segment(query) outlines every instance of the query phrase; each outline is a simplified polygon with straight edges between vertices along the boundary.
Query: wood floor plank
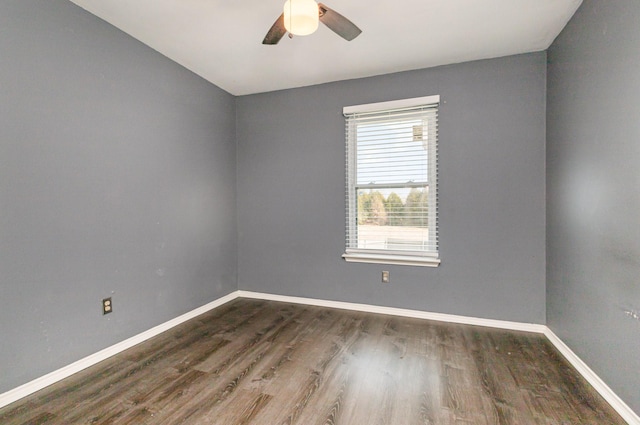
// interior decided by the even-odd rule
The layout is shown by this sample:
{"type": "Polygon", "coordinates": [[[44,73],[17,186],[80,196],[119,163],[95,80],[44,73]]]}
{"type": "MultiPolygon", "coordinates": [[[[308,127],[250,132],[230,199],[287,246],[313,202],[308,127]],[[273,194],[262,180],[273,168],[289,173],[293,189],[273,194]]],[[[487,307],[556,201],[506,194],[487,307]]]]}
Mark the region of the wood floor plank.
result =
{"type": "Polygon", "coordinates": [[[206,392],[203,391],[196,395],[195,402],[191,402],[189,408],[175,409],[167,423],[206,423],[208,417],[215,416],[215,411],[245,382],[247,378],[257,366],[263,362],[266,355],[275,345],[274,340],[288,328],[297,325],[293,319],[281,316],[275,320],[270,320],[267,326],[262,328],[235,351],[228,356],[224,354],[222,362],[218,364],[216,368],[208,372],[203,372],[200,364],[194,369],[208,376],[209,380],[217,380],[218,384],[213,387],[209,386],[206,392]]]}
{"type": "Polygon", "coordinates": [[[34,424],[201,425],[209,424],[232,425],[418,425],[485,425],[504,424],[563,425],[567,424],[610,425],[625,424],[615,411],[601,398],[542,335],[283,303],[240,299],[202,315],[0,410],[0,422],[4,425],[34,424]]]}
{"type": "Polygon", "coordinates": [[[288,424],[307,423],[309,414],[316,412],[318,396],[327,390],[327,383],[337,372],[343,363],[343,358],[348,352],[359,336],[363,324],[358,315],[344,315],[340,319],[332,322],[330,328],[321,333],[316,334],[312,344],[308,345],[308,350],[297,352],[293,360],[282,373],[290,377],[283,388],[277,381],[271,381],[268,391],[277,395],[278,403],[271,406],[271,414],[274,418],[275,423],[288,424]],[[285,416],[279,420],[278,416],[285,416]]]}

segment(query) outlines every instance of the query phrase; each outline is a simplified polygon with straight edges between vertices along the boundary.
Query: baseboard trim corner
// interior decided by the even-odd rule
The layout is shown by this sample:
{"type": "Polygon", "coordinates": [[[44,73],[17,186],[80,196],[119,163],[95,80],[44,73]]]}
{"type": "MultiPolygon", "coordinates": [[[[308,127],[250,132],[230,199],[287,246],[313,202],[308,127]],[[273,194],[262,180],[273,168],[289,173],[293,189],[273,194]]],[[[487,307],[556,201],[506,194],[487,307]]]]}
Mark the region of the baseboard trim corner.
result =
{"type": "Polygon", "coordinates": [[[629,425],[640,425],[640,417],[621,399],[617,395],[588,365],[564,343],[550,328],[547,327],[544,333],[547,338],[569,362],[594,388],[618,413],[629,425]]]}
{"type": "Polygon", "coordinates": [[[4,407],[16,401],[98,363],[125,350],[145,341],[176,326],[233,300],[238,298],[238,290],[184,314],[118,343],[45,375],[35,379],[20,386],[4,393],[0,394],[0,408],[4,407]]]}
{"type": "Polygon", "coordinates": [[[337,301],[332,301],[308,298],[278,295],[239,290],[238,293],[239,297],[292,303],[364,312],[414,318],[444,322],[496,328],[510,330],[538,333],[544,333],[546,329],[545,325],[480,318],[439,313],[427,312],[419,310],[415,310],[371,305],[337,301]]]}

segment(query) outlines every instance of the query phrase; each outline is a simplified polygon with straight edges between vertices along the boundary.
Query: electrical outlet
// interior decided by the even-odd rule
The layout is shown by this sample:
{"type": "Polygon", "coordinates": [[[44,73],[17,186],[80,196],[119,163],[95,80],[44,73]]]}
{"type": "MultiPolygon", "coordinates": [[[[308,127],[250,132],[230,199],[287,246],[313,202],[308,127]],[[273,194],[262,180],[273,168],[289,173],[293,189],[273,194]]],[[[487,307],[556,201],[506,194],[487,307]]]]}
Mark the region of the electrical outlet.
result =
{"type": "Polygon", "coordinates": [[[390,283],[390,276],[389,271],[382,271],[382,282],[385,283],[390,283]]]}
{"type": "Polygon", "coordinates": [[[113,310],[111,297],[110,297],[102,300],[102,303],[103,315],[111,313],[113,310]]]}

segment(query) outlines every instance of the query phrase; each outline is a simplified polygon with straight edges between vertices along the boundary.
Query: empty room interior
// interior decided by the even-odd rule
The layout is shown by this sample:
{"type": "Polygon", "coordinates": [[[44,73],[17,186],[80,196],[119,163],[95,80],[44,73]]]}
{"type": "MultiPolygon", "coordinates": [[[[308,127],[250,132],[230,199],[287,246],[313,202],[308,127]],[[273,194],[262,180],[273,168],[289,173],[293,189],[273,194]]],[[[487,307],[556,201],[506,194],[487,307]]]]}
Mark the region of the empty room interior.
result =
{"type": "Polygon", "coordinates": [[[196,1],[0,0],[0,423],[233,424],[640,424],[640,25],[640,2],[633,0],[444,0],[384,2],[337,0],[319,6],[319,26],[315,34],[288,37],[283,30],[269,43],[285,1],[196,1]],[[412,111],[419,104],[421,125],[409,128],[425,164],[425,182],[404,178],[398,213],[385,191],[397,187],[378,176],[362,182],[359,172],[371,162],[389,164],[394,153],[366,160],[367,143],[355,128],[385,128],[358,121],[412,111]],[[406,226],[402,237],[366,247],[367,232],[406,226]],[[413,193],[419,192],[425,223],[410,222],[406,212],[413,193]]]}

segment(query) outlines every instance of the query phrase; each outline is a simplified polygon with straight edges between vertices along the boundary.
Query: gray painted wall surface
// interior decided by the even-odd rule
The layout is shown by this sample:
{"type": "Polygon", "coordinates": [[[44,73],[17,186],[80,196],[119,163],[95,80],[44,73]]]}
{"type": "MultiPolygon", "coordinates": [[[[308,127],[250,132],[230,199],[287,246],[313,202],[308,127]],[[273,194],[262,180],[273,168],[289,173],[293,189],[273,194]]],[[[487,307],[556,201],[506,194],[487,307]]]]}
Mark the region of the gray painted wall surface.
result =
{"type": "Polygon", "coordinates": [[[585,0],[577,13],[548,51],[548,139],[547,158],[548,172],[547,287],[548,326],[565,342],[623,399],[640,414],[640,322],[632,315],[640,311],[640,120],[640,27],[637,22],[640,11],[640,3],[635,0],[603,1],[585,0]]]}
{"type": "Polygon", "coordinates": [[[65,0],[3,0],[0,4],[0,334],[0,392],[6,391],[236,290],[235,137],[235,98],[65,0]],[[101,298],[112,295],[115,313],[101,316],[101,298]]]}
{"type": "Polygon", "coordinates": [[[237,99],[238,199],[238,284],[240,289],[295,296],[371,304],[523,322],[545,323],[545,123],[546,53],[536,53],[241,97],[237,99]],[[441,94],[440,129],[440,240],[442,264],[437,268],[346,263],[341,257],[344,250],[345,209],[345,152],[343,106],[430,95],[441,94]],[[381,284],[381,270],[391,270],[391,284],[381,284]]]}

